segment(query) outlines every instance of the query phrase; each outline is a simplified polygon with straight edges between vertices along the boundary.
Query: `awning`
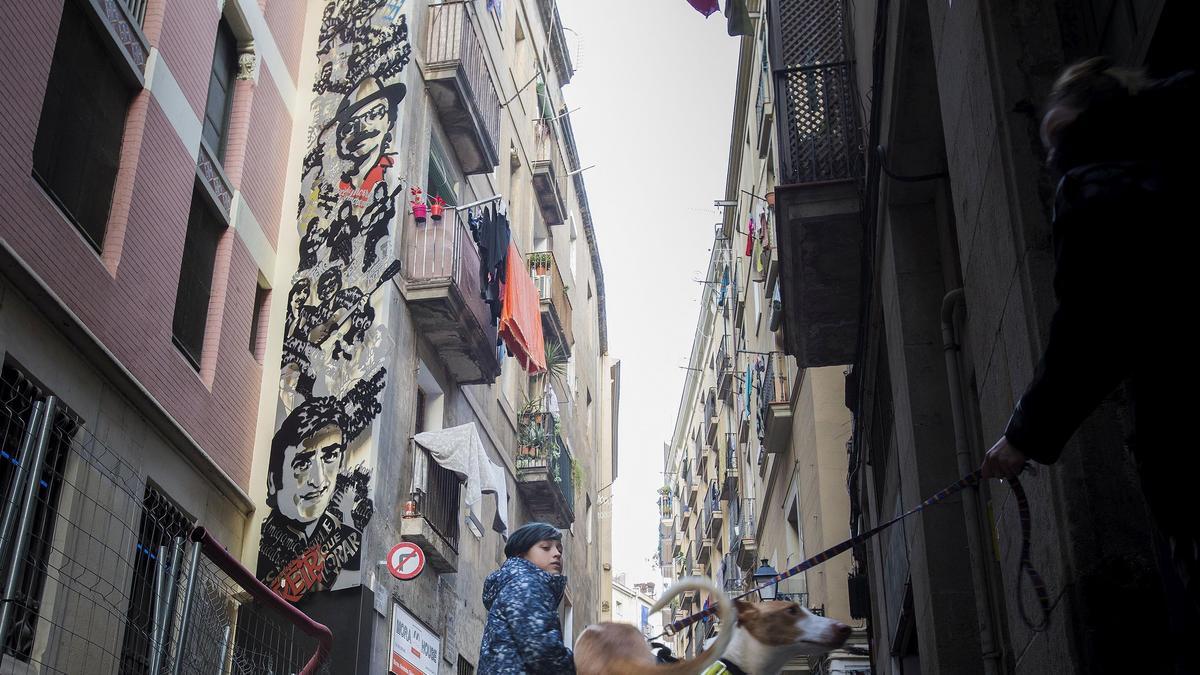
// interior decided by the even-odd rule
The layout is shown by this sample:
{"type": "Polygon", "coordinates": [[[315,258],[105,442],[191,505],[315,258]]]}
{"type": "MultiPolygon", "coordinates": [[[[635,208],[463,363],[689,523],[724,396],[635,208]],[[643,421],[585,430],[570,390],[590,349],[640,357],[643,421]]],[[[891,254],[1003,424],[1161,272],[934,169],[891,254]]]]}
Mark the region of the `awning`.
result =
{"type": "MultiPolygon", "coordinates": [[[[495,464],[488,456],[474,422],[461,425],[436,431],[423,432],[413,437],[416,444],[429,451],[431,457],[441,466],[456,473],[466,484],[466,502],[473,515],[477,513],[477,506],[482,499],[482,493],[489,492],[495,494],[497,506],[493,529],[506,536],[508,531],[508,504],[506,474],[502,466],[495,464]]],[[[424,475],[414,476],[414,482],[423,481],[424,475]]]]}

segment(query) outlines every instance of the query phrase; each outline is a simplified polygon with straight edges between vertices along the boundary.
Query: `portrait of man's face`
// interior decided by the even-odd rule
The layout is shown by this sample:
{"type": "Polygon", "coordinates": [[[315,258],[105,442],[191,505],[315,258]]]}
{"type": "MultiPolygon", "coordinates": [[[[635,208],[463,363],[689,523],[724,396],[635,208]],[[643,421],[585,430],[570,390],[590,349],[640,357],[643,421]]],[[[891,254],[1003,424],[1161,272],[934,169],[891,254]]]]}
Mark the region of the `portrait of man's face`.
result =
{"type": "Polygon", "coordinates": [[[355,110],[337,125],[336,132],[337,151],[340,157],[354,162],[356,166],[360,166],[366,161],[378,156],[391,123],[389,112],[389,102],[380,96],[355,110]]]}
{"type": "Polygon", "coordinates": [[[313,522],[323,514],[331,501],[338,474],[344,462],[345,450],[343,433],[336,425],[330,425],[319,429],[296,445],[287,446],[284,451],[276,498],[279,511],[288,518],[303,523],[313,522]]]}

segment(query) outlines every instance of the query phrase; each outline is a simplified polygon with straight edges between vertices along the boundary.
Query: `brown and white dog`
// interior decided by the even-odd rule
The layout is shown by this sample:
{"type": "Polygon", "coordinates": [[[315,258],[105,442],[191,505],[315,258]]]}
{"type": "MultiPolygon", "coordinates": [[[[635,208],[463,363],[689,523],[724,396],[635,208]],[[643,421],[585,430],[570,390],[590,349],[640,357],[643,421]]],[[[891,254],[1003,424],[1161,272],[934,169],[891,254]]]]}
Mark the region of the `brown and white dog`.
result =
{"type": "MultiPolygon", "coordinates": [[[[737,623],[733,630],[721,630],[733,634],[721,658],[724,663],[734,666],[729,672],[741,671],[751,675],[778,675],[792,658],[803,655],[812,656],[826,653],[843,645],[852,632],[851,627],[835,620],[816,615],[797,603],[785,601],[767,601],[754,603],[736,600],[737,623]]],[[[723,621],[722,626],[730,625],[723,621]]]]}
{"type": "MultiPolygon", "coordinates": [[[[644,636],[632,625],[607,622],[587,627],[575,643],[574,658],[577,675],[698,675],[719,658],[734,637],[734,631],[722,631],[697,657],[668,664],[657,664],[644,636]]],[[[731,626],[735,619],[733,606],[725,594],[711,581],[705,578],[694,577],[681,580],[669,588],[669,592],[659,599],[650,612],[657,612],[666,606],[673,597],[686,590],[707,591],[715,600],[722,625],[731,626]]]]}

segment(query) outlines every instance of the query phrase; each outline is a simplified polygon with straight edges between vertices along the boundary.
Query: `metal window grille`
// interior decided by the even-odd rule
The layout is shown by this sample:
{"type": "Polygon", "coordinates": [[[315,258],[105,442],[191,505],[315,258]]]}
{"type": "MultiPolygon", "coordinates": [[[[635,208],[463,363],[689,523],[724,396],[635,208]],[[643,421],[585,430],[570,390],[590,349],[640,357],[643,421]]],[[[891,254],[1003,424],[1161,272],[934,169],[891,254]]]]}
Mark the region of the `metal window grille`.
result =
{"type": "Polygon", "coordinates": [[[839,0],[781,0],[769,4],[770,59],[773,65],[781,171],[780,183],[790,184],[861,178],[864,166],[862,142],[853,93],[851,64],[847,59],[844,37],[845,25],[844,3],[839,0]]]}
{"type": "Polygon", "coordinates": [[[456,675],[475,675],[475,668],[471,663],[467,661],[459,654],[457,661],[456,675]]]}
{"type": "MultiPolygon", "coordinates": [[[[5,636],[5,649],[0,655],[0,671],[9,672],[21,661],[34,672],[74,674],[145,673],[155,675],[298,673],[318,673],[332,640],[327,629],[312,622],[259,582],[202,528],[189,529],[187,518],[147,482],[146,466],[117,444],[110,445],[63,407],[54,396],[43,393],[15,368],[6,367],[0,379],[0,424],[5,492],[0,519],[0,568],[5,589],[0,599],[0,635],[5,636]]],[[[115,427],[104,432],[115,438],[122,432],[115,427]]]]}
{"type": "Polygon", "coordinates": [[[173,552],[174,539],[187,537],[195,524],[161,492],[152,486],[147,486],[143,503],[133,565],[133,579],[129,593],[129,605],[126,617],[128,624],[138,629],[125,631],[121,657],[121,672],[133,675],[143,675],[150,672],[152,649],[150,636],[153,629],[152,613],[154,606],[156,573],[161,562],[159,552],[165,548],[173,552]]]}
{"type": "Polygon", "coordinates": [[[146,10],[149,0],[121,0],[127,11],[131,20],[132,20],[139,26],[143,26],[145,18],[146,10]]]}
{"type": "Polygon", "coordinates": [[[419,509],[434,530],[456,551],[458,546],[460,501],[460,480],[454,472],[441,466],[428,455],[428,451],[421,449],[426,455],[427,473],[424,491],[419,496],[419,509]]]}

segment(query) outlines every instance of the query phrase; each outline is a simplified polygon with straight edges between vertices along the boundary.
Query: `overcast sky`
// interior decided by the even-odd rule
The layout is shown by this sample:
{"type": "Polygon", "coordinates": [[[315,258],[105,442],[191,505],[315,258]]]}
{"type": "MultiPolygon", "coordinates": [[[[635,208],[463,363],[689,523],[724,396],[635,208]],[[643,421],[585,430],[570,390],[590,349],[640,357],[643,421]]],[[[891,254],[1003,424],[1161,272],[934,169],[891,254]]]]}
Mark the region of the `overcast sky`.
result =
{"type": "Polygon", "coordinates": [[[720,217],[712,201],[723,198],[737,62],[737,39],[726,36],[724,19],[718,13],[706,19],[682,0],[558,0],[577,73],[564,93],[572,118],[582,166],[597,165],[584,173],[605,277],[610,355],[622,361],[619,442],[619,477],[612,491],[614,576],[626,571],[630,583],[660,579],[651,559],[657,545],[656,488],[662,485],[662,447],[672,433],[697,318],[702,273],[712,241],[713,227],[720,217]]]}

